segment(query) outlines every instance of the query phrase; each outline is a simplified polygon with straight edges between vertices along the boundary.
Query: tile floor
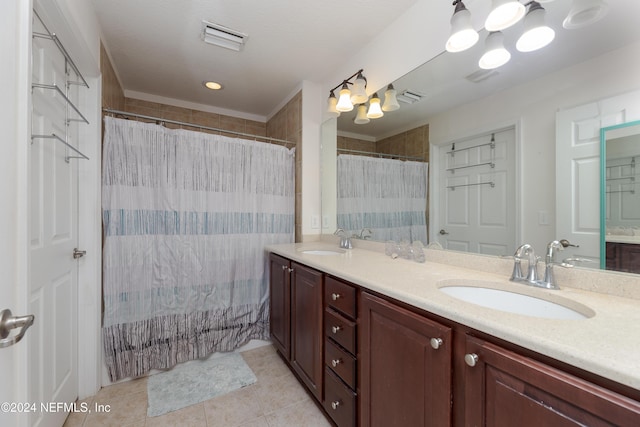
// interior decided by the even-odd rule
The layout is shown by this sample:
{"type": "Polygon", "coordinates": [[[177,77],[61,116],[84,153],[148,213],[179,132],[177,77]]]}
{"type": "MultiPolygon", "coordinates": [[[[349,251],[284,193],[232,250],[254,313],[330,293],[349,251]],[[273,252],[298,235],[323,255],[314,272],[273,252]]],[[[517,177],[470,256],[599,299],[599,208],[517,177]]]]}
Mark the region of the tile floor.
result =
{"type": "Polygon", "coordinates": [[[83,414],[79,412],[70,414],[63,427],[100,427],[104,426],[125,427],[154,427],[159,426],[204,427],[314,427],[331,426],[322,413],[271,346],[265,346],[241,353],[257,377],[257,383],[238,390],[180,410],[156,417],[147,417],[147,379],[143,378],[102,388],[96,395],[84,400],[92,409],[95,404],[110,405],[110,412],[83,414]]]}

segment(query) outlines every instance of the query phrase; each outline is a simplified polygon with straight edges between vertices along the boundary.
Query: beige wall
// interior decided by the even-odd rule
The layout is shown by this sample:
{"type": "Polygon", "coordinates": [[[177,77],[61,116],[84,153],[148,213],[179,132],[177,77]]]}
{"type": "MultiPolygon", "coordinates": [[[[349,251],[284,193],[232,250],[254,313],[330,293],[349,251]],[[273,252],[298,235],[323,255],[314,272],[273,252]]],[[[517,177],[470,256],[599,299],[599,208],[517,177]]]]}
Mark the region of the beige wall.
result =
{"type": "Polygon", "coordinates": [[[429,125],[427,124],[378,141],[369,141],[351,137],[341,136],[337,136],[337,143],[338,149],[346,149],[403,156],[418,157],[429,162],[429,125]]]}
{"type": "MultiPolygon", "coordinates": [[[[301,189],[302,171],[301,155],[302,151],[302,91],[298,92],[290,101],[267,122],[262,122],[159,103],[125,97],[124,92],[119,82],[105,49],[101,45],[102,93],[102,107],[114,109],[142,115],[183,122],[237,132],[286,140],[293,142],[296,148],[295,172],[295,241],[301,241],[302,231],[301,207],[302,193],[301,189]]],[[[167,127],[172,128],[181,127],[188,130],[188,126],[180,126],[166,123],[167,127]]]]}

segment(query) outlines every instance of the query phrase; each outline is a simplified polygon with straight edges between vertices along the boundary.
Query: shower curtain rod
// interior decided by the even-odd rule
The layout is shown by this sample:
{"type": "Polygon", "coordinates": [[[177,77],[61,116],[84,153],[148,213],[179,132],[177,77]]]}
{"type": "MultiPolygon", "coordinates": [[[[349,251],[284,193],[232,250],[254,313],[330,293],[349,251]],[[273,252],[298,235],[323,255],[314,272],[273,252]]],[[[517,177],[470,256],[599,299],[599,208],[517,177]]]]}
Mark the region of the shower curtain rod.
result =
{"type": "Polygon", "coordinates": [[[421,162],[426,162],[423,158],[412,156],[401,155],[381,153],[375,152],[356,150],[338,148],[336,151],[346,153],[361,154],[373,156],[378,157],[389,158],[394,159],[409,160],[421,162]]]}
{"type": "Polygon", "coordinates": [[[111,109],[103,108],[103,112],[109,114],[126,116],[155,121],[158,124],[169,123],[177,125],[218,132],[236,135],[254,139],[258,139],[286,144],[295,146],[296,143],[286,140],[275,138],[252,134],[245,133],[200,125],[191,123],[166,119],[134,113],[111,109]]]}

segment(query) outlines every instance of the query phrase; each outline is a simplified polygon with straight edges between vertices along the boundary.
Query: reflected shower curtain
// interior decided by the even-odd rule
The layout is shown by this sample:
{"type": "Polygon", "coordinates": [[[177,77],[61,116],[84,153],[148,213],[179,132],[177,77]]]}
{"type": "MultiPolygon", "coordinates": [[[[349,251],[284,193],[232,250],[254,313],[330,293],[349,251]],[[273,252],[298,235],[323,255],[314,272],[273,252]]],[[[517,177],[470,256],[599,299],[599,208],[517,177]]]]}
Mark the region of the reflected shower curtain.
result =
{"type": "Polygon", "coordinates": [[[365,227],[372,231],[372,239],[380,241],[393,240],[397,242],[404,240],[411,242],[418,240],[427,245],[427,227],[426,220],[428,169],[428,163],[352,155],[339,155],[337,159],[337,215],[337,225],[351,235],[359,235],[365,227]]]}
{"type": "Polygon", "coordinates": [[[103,255],[103,341],[110,380],[139,376],[152,369],[167,368],[181,362],[203,357],[215,351],[230,351],[252,339],[268,339],[268,281],[265,245],[292,242],[294,234],[294,151],[280,146],[191,131],[168,129],[158,125],[106,117],[102,190],[104,242],[103,255]]]}

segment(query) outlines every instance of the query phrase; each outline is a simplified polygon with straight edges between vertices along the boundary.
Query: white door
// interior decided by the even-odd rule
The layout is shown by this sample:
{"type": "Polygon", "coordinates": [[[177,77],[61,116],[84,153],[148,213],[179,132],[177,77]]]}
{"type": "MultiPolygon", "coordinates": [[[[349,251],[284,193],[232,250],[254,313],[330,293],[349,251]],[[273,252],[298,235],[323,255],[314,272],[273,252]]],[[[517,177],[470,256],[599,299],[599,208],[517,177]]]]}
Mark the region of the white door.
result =
{"type": "Polygon", "coordinates": [[[588,259],[593,261],[578,264],[584,267],[601,268],[600,233],[600,128],[640,119],[640,92],[633,92],[561,111],[556,114],[556,230],[561,233],[558,238],[568,240],[579,247],[566,249],[563,253],[563,258],[571,257],[588,259]]]}
{"type": "Polygon", "coordinates": [[[439,152],[439,187],[440,223],[436,230],[436,238],[445,249],[494,255],[511,255],[515,249],[515,224],[516,220],[515,183],[515,127],[506,129],[441,146],[439,152]]]}
{"type": "MultiPolygon", "coordinates": [[[[72,254],[78,242],[78,159],[68,157],[75,156],[58,138],[77,146],[79,115],[70,104],[78,102],[78,85],[73,84],[77,79],[53,41],[35,36],[32,40],[32,84],[54,85],[63,92],[65,97],[56,89],[35,87],[32,91],[32,140],[29,152],[29,265],[28,295],[31,314],[35,314],[36,322],[29,333],[29,402],[73,403],[78,395],[77,362],[77,263],[72,254]]],[[[31,415],[31,424],[35,426],[62,426],[67,415],[65,410],[50,411],[38,410],[31,415]]],[[[47,33],[34,15],[33,32],[47,33]]]]}

